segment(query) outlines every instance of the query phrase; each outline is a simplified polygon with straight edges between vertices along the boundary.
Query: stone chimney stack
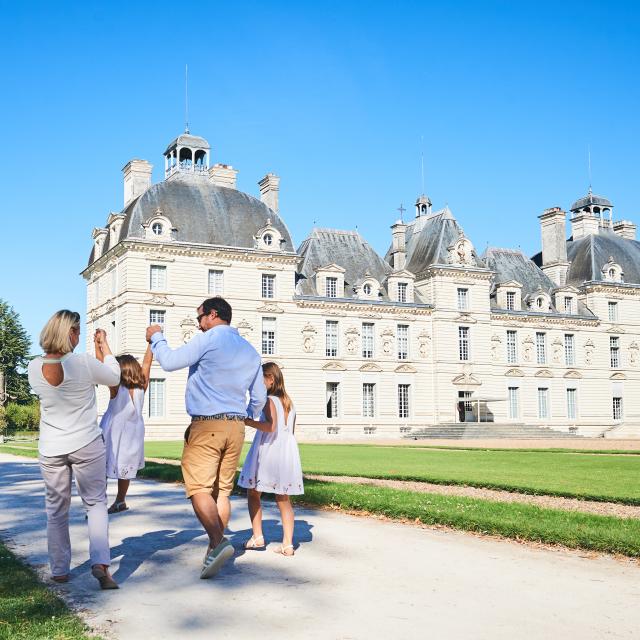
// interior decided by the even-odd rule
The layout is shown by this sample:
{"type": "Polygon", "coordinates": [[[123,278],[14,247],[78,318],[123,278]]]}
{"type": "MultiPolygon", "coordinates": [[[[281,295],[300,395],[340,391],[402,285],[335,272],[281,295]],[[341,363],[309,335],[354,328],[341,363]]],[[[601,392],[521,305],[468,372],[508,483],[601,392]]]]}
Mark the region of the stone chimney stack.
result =
{"type": "Polygon", "coordinates": [[[542,246],[542,271],[559,286],[564,286],[566,282],[566,277],[569,266],[566,249],[566,212],[558,207],[554,207],[545,210],[539,217],[541,224],[542,246]]]}
{"type": "Polygon", "coordinates": [[[616,234],[625,239],[634,240],[636,239],[636,225],[630,221],[626,220],[621,220],[613,223],[613,230],[616,234]]]}
{"type": "Polygon", "coordinates": [[[399,271],[405,268],[406,264],[406,246],[405,242],[406,234],[406,226],[400,219],[391,226],[392,236],[392,247],[391,252],[394,271],[399,271]]]}
{"type": "Polygon", "coordinates": [[[280,177],[279,177],[272,173],[268,173],[265,177],[258,182],[258,184],[260,191],[260,199],[270,208],[277,213],[279,209],[279,205],[278,201],[280,177]]]}
{"type": "Polygon", "coordinates": [[[132,201],[146,191],[152,185],[152,171],[153,165],[145,160],[133,159],[126,164],[122,169],[124,176],[124,205],[125,207],[132,201]]]}
{"type": "Polygon", "coordinates": [[[572,239],[576,240],[589,235],[596,235],[599,233],[600,221],[598,217],[588,212],[578,212],[571,219],[572,239]]]}
{"type": "Polygon", "coordinates": [[[209,169],[209,178],[214,185],[236,189],[236,183],[238,171],[230,165],[227,165],[218,163],[209,169]]]}

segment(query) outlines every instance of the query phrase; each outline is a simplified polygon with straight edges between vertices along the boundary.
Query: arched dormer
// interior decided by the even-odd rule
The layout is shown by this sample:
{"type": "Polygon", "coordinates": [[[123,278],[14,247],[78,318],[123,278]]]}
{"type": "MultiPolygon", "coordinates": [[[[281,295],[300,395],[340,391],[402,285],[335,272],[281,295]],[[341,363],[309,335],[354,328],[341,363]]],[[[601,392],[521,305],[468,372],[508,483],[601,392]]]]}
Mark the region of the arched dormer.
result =
{"type": "Polygon", "coordinates": [[[624,274],[620,265],[614,261],[613,256],[610,256],[607,262],[603,266],[601,270],[603,280],[611,282],[624,282],[624,274]]]}
{"type": "Polygon", "coordinates": [[[94,242],[94,261],[101,257],[105,241],[108,235],[108,229],[104,228],[94,228],[92,235],[94,242]]]}
{"type": "Polygon", "coordinates": [[[551,310],[551,296],[546,292],[541,289],[539,289],[526,297],[526,301],[528,308],[532,311],[543,312],[547,312],[551,310]]]}
{"type": "Polygon", "coordinates": [[[118,243],[120,235],[120,231],[125,218],[124,214],[118,214],[111,212],[107,220],[107,225],[109,237],[109,246],[112,247],[118,243]]]}
{"type": "Polygon", "coordinates": [[[174,239],[173,234],[176,230],[169,219],[163,213],[159,207],[153,215],[142,224],[145,234],[145,239],[153,241],[162,242],[172,241],[174,239]]]}
{"type": "Polygon", "coordinates": [[[369,300],[378,300],[380,293],[381,286],[377,279],[376,279],[367,272],[362,279],[355,284],[353,288],[355,294],[358,299],[369,300]]]}
{"type": "Polygon", "coordinates": [[[278,252],[282,251],[282,245],[284,241],[281,234],[276,227],[273,226],[270,218],[268,217],[266,225],[258,230],[255,235],[255,248],[265,251],[274,252],[278,252]]]}

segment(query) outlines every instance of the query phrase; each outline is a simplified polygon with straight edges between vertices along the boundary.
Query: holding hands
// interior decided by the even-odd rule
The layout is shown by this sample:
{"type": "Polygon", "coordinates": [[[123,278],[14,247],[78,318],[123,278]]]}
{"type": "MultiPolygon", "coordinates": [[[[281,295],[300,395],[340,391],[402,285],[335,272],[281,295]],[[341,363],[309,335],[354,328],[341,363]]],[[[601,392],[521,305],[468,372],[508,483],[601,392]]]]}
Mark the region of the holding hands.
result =
{"type": "Polygon", "coordinates": [[[154,324],[156,325],[151,325],[147,328],[146,333],[146,341],[150,343],[151,342],[151,338],[155,333],[162,332],[162,328],[160,325],[154,324]]]}
{"type": "Polygon", "coordinates": [[[96,358],[102,362],[106,355],[113,355],[107,341],[106,331],[102,329],[96,329],[94,336],[94,342],[95,352],[96,358]]]}

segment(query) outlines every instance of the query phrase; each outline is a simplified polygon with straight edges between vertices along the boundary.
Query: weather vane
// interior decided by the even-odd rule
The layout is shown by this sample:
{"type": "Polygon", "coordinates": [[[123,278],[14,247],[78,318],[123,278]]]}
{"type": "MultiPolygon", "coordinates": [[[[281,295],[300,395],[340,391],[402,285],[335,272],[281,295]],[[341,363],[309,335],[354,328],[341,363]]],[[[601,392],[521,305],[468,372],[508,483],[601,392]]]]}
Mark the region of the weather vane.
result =
{"type": "Polygon", "coordinates": [[[400,219],[402,223],[403,221],[403,214],[406,210],[403,206],[402,202],[397,210],[400,212],[400,219]]]}

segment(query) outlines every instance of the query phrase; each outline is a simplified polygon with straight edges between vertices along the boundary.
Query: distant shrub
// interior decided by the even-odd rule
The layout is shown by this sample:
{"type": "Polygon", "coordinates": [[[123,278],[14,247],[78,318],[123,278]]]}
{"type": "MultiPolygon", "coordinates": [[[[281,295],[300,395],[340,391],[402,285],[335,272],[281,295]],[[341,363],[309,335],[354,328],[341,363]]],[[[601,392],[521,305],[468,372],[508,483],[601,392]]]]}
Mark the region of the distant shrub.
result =
{"type": "Polygon", "coordinates": [[[40,420],[40,407],[38,401],[28,404],[22,404],[10,403],[4,408],[4,412],[8,430],[15,431],[38,431],[40,420]]]}

